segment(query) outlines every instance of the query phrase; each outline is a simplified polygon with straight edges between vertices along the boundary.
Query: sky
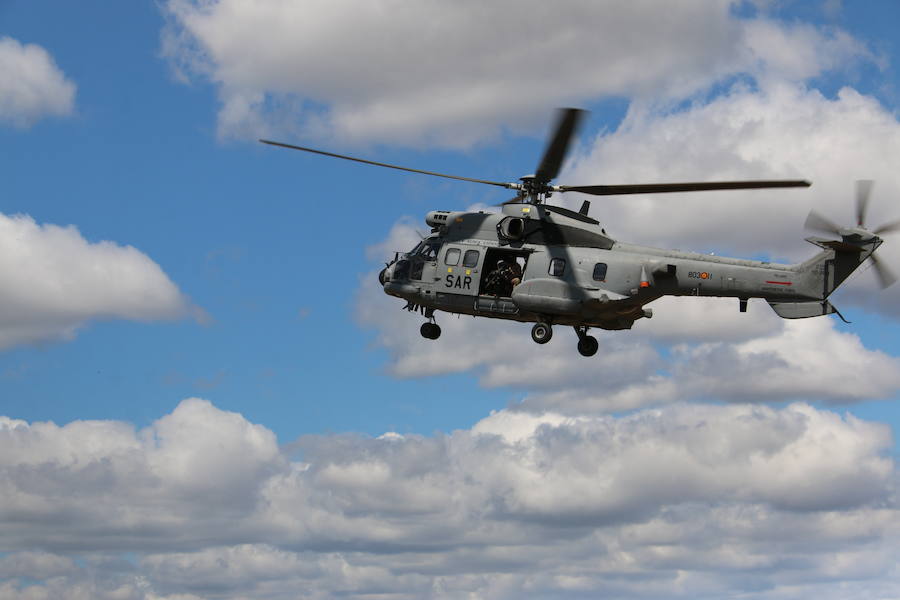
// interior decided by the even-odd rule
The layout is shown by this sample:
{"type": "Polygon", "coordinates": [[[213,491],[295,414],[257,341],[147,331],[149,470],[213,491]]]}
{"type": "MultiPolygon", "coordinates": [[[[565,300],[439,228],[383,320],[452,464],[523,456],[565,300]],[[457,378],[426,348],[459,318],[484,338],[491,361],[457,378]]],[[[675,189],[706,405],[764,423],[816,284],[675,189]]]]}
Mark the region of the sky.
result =
{"type": "MultiPolygon", "coordinates": [[[[810,209],[851,224],[855,179],[874,179],[869,226],[900,218],[900,87],[899,4],[890,0],[541,2],[159,0],[155,2],[0,0],[0,597],[152,600],[334,598],[751,598],[900,598],[900,503],[897,460],[900,423],[900,284],[880,291],[872,272],[861,269],[831,299],[850,323],[831,317],[786,322],[758,299],[742,314],[733,299],[663,299],[631,331],[597,332],[601,350],[590,360],[577,355],[575,335],[561,328],[545,347],[530,342],[529,325],[439,314],[440,340],[421,339],[419,317],[379,290],[376,274],[393,255],[416,244],[428,210],[480,210],[508,199],[510,191],[349,163],[262,145],[267,138],[416,168],[509,182],[534,171],[558,106],[590,110],[557,183],[574,185],[737,179],[808,178],[812,188],[593,198],[591,212],[618,241],[766,260],[797,262],[815,253],[802,226],[810,209]]],[[[900,240],[888,237],[878,256],[900,274],[900,240]]],[[[578,208],[583,197],[565,193],[551,201],[578,208]]]]}

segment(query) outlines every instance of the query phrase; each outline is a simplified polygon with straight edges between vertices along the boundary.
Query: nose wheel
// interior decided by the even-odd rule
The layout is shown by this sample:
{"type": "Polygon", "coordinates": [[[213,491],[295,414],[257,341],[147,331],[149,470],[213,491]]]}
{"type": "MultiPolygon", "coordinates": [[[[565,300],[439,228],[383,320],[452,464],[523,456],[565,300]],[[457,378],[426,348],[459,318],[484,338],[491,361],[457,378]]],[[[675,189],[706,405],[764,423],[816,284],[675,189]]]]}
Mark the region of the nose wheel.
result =
{"type": "Polygon", "coordinates": [[[596,338],[587,334],[587,326],[579,326],[574,328],[579,339],[577,349],[582,356],[589,357],[595,355],[598,350],[599,345],[596,338]]]}
{"type": "Polygon", "coordinates": [[[425,323],[423,323],[420,329],[420,333],[424,338],[434,340],[438,339],[441,334],[441,328],[436,324],[434,315],[435,311],[433,308],[423,308],[423,314],[429,320],[425,323]]]}
{"type": "Polygon", "coordinates": [[[441,329],[436,323],[430,322],[426,322],[421,325],[420,332],[423,337],[427,339],[435,340],[439,338],[441,334],[441,329]]]}

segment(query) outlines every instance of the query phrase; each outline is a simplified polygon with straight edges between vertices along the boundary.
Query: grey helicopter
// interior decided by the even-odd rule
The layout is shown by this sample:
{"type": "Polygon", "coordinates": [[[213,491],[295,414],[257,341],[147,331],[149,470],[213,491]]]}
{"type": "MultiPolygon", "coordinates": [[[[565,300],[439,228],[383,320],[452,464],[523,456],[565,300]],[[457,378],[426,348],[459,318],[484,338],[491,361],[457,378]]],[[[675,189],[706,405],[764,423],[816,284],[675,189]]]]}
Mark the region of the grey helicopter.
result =
{"type": "Polygon", "coordinates": [[[585,199],[578,211],[546,202],[553,193],[575,192],[597,196],[769,188],[804,188],[812,185],[806,180],[766,180],[606,185],[550,185],[559,173],[584,111],[563,108],[535,173],[513,182],[490,181],[416,169],[268,140],[259,140],[266,144],[393,169],[513,189],[518,195],[502,204],[500,212],[430,211],[424,219],[431,230],[410,252],[397,252],[377,277],[386,294],[405,300],[405,309],[421,313],[426,320],[419,329],[424,338],[435,340],[442,334],[435,317],[437,311],[534,323],[530,334],[535,343],[544,344],[552,338],[554,325],[574,327],[581,355],[594,356],[600,345],[589,329],[630,330],[636,320],[652,318],[650,303],[664,296],[736,297],[739,311],[746,312],[749,298],[763,298],[782,319],[798,319],[834,314],[847,321],[829,301],[829,296],[868,258],[883,288],[897,279],[873,253],[884,242],[879,235],[900,230],[900,219],[870,230],[864,226],[872,181],[856,182],[856,226],[842,227],[812,210],[805,227],[833,236],[805,238],[820,249],[813,257],[794,265],[648,247],[614,240],[589,213],[590,201],[585,199]]]}

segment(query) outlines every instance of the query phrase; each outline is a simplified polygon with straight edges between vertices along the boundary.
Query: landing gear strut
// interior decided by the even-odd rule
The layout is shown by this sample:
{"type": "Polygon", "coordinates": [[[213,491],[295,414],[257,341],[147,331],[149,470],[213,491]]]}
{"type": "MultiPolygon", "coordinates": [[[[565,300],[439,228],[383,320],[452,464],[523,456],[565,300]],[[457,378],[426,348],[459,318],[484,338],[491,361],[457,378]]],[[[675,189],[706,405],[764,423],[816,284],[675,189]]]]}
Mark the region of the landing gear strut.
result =
{"type": "Polygon", "coordinates": [[[533,326],[531,334],[533,340],[539,344],[545,344],[552,338],[552,329],[549,323],[538,322],[533,326]]]}
{"type": "Polygon", "coordinates": [[[577,326],[574,328],[579,339],[577,347],[579,352],[582,356],[589,357],[595,355],[598,349],[599,345],[596,338],[587,334],[588,326],[577,326]]]}

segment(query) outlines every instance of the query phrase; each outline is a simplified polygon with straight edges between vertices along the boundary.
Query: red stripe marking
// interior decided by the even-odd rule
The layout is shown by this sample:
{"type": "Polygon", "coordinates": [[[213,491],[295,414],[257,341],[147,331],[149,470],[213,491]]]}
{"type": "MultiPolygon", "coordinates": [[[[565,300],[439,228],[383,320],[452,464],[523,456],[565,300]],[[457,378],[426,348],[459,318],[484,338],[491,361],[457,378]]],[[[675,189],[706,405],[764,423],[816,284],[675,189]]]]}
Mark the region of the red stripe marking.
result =
{"type": "Polygon", "coordinates": [[[792,285],[792,282],[774,281],[766,281],[765,283],[769,284],[784,285],[788,285],[788,286],[792,285]]]}

